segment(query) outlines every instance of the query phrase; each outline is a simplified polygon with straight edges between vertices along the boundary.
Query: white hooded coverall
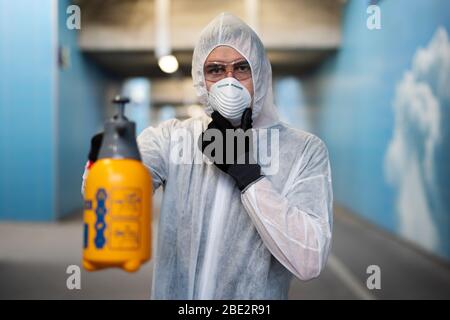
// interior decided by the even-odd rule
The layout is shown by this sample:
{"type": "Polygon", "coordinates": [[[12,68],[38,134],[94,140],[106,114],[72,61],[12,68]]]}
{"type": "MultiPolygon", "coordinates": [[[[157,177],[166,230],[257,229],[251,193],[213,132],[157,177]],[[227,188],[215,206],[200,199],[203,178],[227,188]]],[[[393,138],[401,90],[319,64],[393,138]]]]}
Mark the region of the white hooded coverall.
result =
{"type": "MultiPolygon", "coordinates": [[[[332,198],[331,175],[327,149],[320,139],[309,133],[292,128],[279,121],[272,97],[272,71],[262,43],[254,31],[237,17],[224,12],[214,19],[203,31],[193,53],[192,76],[200,102],[206,107],[204,116],[181,121],[173,119],[162,123],[157,127],[149,127],[138,136],[138,143],[143,162],[152,173],[154,190],[160,186],[164,188],[154,260],[152,299],[286,299],[292,274],[304,281],[317,277],[325,265],[331,245],[332,231],[332,198]],[[253,107],[253,132],[266,129],[277,130],[279,136],[278,151],[278,170],[251,184],[241,193],[233,179],[206,160],[199,163],[176,163],[171,158],[176,141],[174,132],[186,132],[196,138],[209,124],[212,110],[207,101],[207,93],[203,72],[204,63],[211,50],[220,45],[231,46],[243,55],[250,63],[254,88],[253,107]]],[[[191,152],[200,152],[194,142],[191,152]]],[[[258,143],[268,143],[263,137],[258,143]]]]}

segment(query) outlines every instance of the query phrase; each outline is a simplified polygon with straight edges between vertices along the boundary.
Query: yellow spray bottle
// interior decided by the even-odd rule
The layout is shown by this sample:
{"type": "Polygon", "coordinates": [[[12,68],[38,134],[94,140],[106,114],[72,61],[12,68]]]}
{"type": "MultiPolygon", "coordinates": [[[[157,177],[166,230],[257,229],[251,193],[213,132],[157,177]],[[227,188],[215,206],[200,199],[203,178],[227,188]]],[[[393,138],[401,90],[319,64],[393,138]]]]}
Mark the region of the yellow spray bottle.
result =
{"type": "Polygon", "coordinates": [[[130,100],[118,96],[112,101],[119,106],[119,113],[105,123],[104,135],[98,159],[89,171],[85,187],[84,234],[83,265],[85,269],[92,271],[110,267],[118,267],[130,272],[138,270],[141,264],[149,260],[151,255],[151,220],[152,192],[151,177],[147,168],[142,164],[135,137],[135,124],[127,119],[124,115],[125,104],[130,100]]]}

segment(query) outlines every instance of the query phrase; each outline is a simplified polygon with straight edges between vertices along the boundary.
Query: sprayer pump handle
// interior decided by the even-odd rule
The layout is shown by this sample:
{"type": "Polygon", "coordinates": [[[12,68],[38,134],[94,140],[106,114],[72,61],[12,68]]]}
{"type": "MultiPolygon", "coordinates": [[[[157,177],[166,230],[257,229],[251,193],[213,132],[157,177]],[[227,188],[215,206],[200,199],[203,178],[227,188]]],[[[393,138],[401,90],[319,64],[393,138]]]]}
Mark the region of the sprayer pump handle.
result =
{"type": "Polygon", "coordinates": [[[119,112],[117,116],[115,117],[121,118],[125,118],[124,111],[125,113],[125,104],[129,103],[130,101],[130,99],[126,97],[123,97],[119,95],[117,95],[113,100],[112,102],[117,105],[118,105],[118,110],[119,112]]]}
{"type": "Polygon", "coordinates": [[[115,96],[115,97],[112,102],[116,104],[126,104],[130,102],[130,99],[126,97],[123,97],[119,95],[115,96]]]}

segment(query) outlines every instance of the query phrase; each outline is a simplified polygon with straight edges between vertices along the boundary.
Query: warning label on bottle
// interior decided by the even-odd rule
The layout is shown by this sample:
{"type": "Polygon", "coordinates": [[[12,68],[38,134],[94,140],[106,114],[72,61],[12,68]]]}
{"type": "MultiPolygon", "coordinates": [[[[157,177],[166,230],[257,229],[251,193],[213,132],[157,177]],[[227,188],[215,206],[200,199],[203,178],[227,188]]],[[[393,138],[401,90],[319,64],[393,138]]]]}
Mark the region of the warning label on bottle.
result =
{"type": "Polygon", "coordinates": [[[129,250],[138,249],[140,244],[139,233],[139,226],[138,222],[118,221],[116,222],[112,222],[111,227],[111,238],[110,245],[111,249],[120,250],[129,250]]]}
{"type": "Polygon", "coordinates": [[[142,190],[135,188],[120,188],[112,190],[111,203],[111,211],[110,240],[109,244],[111,249],[116,250],[132,250],[140,248],[140,239],[139,220],[141,216],[142,208],[142,190]]]}
{"type": "Polygon", "coordinates": [[[114,189],[111,198],[111,216],[114,218],[137,218],[140,216],[142,208],[142,193],[140,189],[132,188],[121,188],[119,189],[114,189]]]}

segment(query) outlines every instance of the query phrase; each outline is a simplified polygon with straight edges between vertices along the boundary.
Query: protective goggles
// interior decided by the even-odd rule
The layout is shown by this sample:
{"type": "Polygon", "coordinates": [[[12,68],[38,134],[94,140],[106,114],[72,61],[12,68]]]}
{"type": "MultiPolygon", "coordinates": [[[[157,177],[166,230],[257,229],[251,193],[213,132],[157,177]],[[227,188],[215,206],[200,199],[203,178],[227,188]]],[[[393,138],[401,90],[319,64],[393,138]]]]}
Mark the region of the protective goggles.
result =
{"type": "Polygon", "coordinates": [[[246,80],[252,77],[250,65],[244,58],[244,60],[239,60],[228,63],[220,62],[207,62],[204,67],[204,72],[205,80],[213,82],[216,82],[223,79],[227,77],[230,72],[232,73],[234,78],[240,81],[246,80]]]}

